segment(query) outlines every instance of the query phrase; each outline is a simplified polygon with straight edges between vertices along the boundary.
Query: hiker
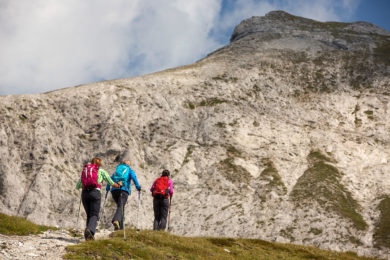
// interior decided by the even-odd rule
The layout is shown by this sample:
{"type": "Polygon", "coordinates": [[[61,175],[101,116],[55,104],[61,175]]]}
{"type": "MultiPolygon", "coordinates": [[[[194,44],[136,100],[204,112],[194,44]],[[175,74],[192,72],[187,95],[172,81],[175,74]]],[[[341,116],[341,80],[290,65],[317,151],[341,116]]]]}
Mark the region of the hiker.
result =
{"type": "MultiPolygon", "coordinates": [[[[140,193],[141,187],[138,182],[137,178],[134,171],[130,167],[130,161],[125,159],[122,163],[117,166],[115,171],[111,178],[116,182],[121,181],[123,184],[123,186],[119,188],[114,187],[111,189],[111,193],[114,200],[117,205],[117,208],[112,220],[113,225],[115,230],[123,229],[124,210],[128,197],[131,193],[131,179],[140,193]]],[[[108,193],[111,187],[107,185],[106,189],[108,193]]]]}
{"type": "Polygon", "coordinates": [[[84,234],[85,240],[93,240],[96,231],[96,227],[99,216],[101,197],[101,186],[104,179],[110,186],[119,188],[122,186],[122,182],[116,183],[111,179],[109,175],[105,170],[101,168],[102,164],[102,160],[96,157],[92,159],[91,164],[84,165],[81,177],[76,185],[76,189],[82,188],[81,201],[82,199],[83,206],[87,215],[86,228],[84,234]]]}
{"type": "Polygon", "coordinates": [[[168,212],[170,207],[170,203],[169,198],[171,198],[173,194],[173,185],[172,180],[169,179],[170,174],[169,170],[164,169],[162,173],[161,177],[157,178],[154,182],[150,190],[152,193],[153,198],[154,196],[153,203],[154,215],[155,217],[154,221],[153,230],[163,230],[166,228],[167,218],[168,212]]]}

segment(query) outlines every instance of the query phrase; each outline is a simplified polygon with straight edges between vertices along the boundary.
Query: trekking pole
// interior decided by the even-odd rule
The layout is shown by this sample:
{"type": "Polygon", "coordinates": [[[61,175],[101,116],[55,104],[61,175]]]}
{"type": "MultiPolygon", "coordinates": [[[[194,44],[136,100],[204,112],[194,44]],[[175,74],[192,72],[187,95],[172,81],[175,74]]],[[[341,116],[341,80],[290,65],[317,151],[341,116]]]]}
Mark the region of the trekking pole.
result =
{"type": "Polygon", "coordinates": [[[141,190],[139,190],[138,193],[138,204],[137,219],[137,234],[140,230],[139,225],[139,219],[140,203],[140,198],[141,190]]]}
{"type": "MultiPolygon", "coordinates": [[[[104,212],[107,198],[108,194],[108,193],[107,189],[106,192],[105,197],[102,209],[102,214],[101,215],[103,220],[104,218],[104,212]]],[[[102,221],[100,221],[100,226],[101,224],[102,226],[102,221]]],[[[99,219],[100,220],[100,216],[99,219]]]]}
{"type": "Polygon", "coordinates": [[[124,238],[122,239],[126,240],[125,227],[125,216],[124,207],[125,209],[124,204],[122,199],[122,195],[123,193],[121,189],[121,195],[120,199],[122,204],[122,221],[124,238]]]}
{"type": "Polygon", "coordinates": [[[169,205],[168,218],[167,229],[169,232],[170,229],[170,225],[169,227],[170,221],[171,206],[172,196],[170,196],[170,201],[169,205]]]}
{"type": "Polygon", "coordinates": [[[80,194],[80,199],[78,211],[78,215],[76,225],[75,230],[78,230],[78,225],[80,214],[81,200],[81,191],[80,194]]]}

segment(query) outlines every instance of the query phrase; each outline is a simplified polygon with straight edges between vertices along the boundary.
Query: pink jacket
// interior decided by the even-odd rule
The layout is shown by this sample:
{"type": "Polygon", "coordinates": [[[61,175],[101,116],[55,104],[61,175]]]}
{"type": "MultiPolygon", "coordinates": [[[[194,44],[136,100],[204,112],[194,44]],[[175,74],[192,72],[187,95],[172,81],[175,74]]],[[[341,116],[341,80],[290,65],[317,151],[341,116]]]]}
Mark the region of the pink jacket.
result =
{"type": "MultiPolygon", "coordinates": [[[[171,197],[173,194],[173,183],[171,179],[168,180],[169,188],[169,196],[171,197]]],[[[155,184],[157,180],[158,179],[156,179],[150,189],[151,192],[153,192],[155,185],[155,184]]]]}

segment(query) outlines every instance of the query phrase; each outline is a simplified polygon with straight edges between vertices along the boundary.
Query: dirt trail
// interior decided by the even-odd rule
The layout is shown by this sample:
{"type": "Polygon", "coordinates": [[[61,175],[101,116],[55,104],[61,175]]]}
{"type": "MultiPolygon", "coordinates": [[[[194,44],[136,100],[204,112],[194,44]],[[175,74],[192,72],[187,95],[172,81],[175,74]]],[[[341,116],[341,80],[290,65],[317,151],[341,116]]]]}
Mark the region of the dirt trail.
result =
{"type": "MultiPolygon", "coordinates": [[[[84,239],[80,237],[73,237],[68,230],[49,230],[39,235],[19,236],[10,236],[0,235],[0,259],[62,259],[62,257],[66,252],[65,250],[66,246],[80,243],[84,241],[84,239]]],[[[107,238],[111,231],[107,230],[101,230],[95,235],[96,239],[107,238]]]]}

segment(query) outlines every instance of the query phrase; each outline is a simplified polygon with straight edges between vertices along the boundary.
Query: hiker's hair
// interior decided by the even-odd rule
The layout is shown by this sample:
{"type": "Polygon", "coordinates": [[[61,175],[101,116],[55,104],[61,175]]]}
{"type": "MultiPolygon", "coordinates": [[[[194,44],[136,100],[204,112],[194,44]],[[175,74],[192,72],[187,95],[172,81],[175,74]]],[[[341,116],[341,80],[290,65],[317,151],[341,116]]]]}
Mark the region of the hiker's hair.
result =
{"type": "Polygon", "coordinates": [[[99,167],[102,166],[102,160],[100,158],[96,157],[94,157],[91,162],[93,164],[97,164],[99,167]]]}
{"type": "Polygon", "coordinates": [[[165,176],[168,177],[170,176],[170,174],[169,170],[165,170],[167,169],[163,170],[162,175],[163,178],[165,176]]]}
{"type": "Polygon", "coordinates": [[[130,166],[130,161],[128,160],[124,160],[123,159],[122,164],[130,166]]]}

